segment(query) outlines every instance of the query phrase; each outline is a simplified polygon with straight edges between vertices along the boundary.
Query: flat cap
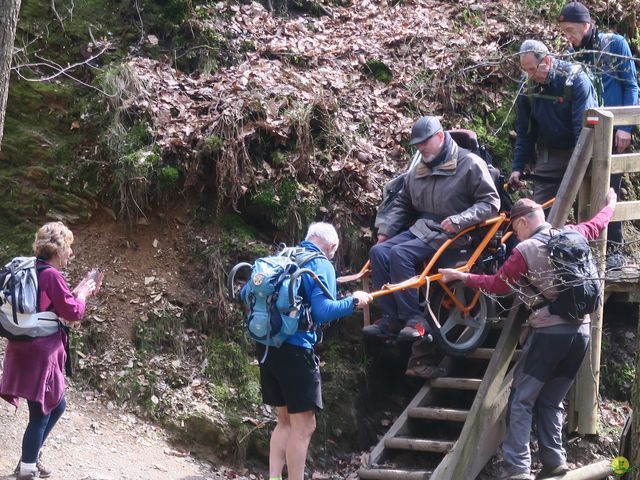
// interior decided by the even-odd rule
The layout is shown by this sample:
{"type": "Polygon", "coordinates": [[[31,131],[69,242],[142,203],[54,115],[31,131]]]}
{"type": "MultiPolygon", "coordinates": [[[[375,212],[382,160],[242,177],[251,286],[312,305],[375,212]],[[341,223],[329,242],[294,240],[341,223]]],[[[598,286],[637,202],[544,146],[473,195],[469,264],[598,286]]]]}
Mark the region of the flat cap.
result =
{"type": "Polygon", "coordinates": [[[413,125],[411,133],[410,145],[416,145],[422,143],[430,138],[440,130],[442,130],[442,126],[437,118],[433,116],[423,116],[413,125]]]}
{"type": "Polygon", "coordinates": [[[534,201],[527,198],[516,201],[512,207],[510,217],[511,221],[512,221],[520,217],[524,216],[537,210],[542,210],[542,206],[534,201]]]}
{"type": "Polygon", "coordinates": [[[566,4],[562,9],[559,15],[558,22],[584,23],[591,23],[591,19],[590,14],[586,6],[581,3],[577,1],[573,1],[566,4]]]}

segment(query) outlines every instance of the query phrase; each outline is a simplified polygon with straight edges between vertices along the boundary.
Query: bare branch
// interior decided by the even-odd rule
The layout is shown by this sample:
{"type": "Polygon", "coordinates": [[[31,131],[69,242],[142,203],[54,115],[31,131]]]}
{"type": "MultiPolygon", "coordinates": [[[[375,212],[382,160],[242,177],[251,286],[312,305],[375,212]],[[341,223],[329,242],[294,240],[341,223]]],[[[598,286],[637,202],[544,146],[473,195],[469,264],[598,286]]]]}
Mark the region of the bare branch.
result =
{"type": "Polygon", "coordinates": [[[62,75],[66,75],[77,67],[86,65],[102,55],[106,51],[110,48],[111,44],[108,43],[96,54],[83,61],[64,67],[58,65],[54,62],[42,59],[44,62],[21,64],[12,66],[12,70],[16,72],[23,79],[27,81],[48,81],[56,78],[62,75]],[[57,72],[46,77],[33,78],[28,78],[21,75],[20,74],[19,70],[23,68],[32,68],[38,66],[45,66],[57,72]]]}
{"type": "Polygon", "coordinates": [[[50,0],[50,7],[53,13],[60,24],[63,31],[65,31],[64,23],[57,11],[55,3],[55,0],[50,0]]]}

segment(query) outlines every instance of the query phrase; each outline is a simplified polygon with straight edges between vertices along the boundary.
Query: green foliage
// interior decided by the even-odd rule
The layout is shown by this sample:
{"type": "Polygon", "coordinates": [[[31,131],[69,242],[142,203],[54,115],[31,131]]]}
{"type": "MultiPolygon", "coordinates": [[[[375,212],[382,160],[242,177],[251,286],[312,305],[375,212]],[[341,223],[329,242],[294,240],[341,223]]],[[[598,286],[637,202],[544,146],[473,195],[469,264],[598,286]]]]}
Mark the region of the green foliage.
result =
{"type": "Polygon", "coordinates": [[[462,11],[462,20],[464,24],[469,25],[473,27],[479,27],[483,25],[484,19],[478,12],[473,10],[466,6],[462,11]]]}
{"type": "Polygon", "coordinates": [[[257,367],[251,364],[251,357],[241,349],[238,344],[211,337],[206,346],[206,358],[208,363],[204,373],[211,381],[210,389],[217,401],[224,405],[229,406],[233,405],[247,407],[247,404],[257,404],[260,400],[259,372],[257,367]]]}
{"type": "Polygon", "coordinates": [[[284,165],[286,160],[286,155],[281,151],[276,150],[272,152],[271,157],[271,164],[275,167],[280,167],[284,165]]]}
{"type": "Polygon", "coordinates": [[[557,18],[562,8],[566,2],[565,0],[524,0],[524,4],[526,8],[530,10],[533,14],[538,15],[545,16],[548,18],[557,18]]]}
{"type": "Polygon", "coordinates": [[[376,79],[385,83],[389,83],[393,78],[393,74],[391,70],[385,63],[380,60],[376,59],[368,59],[364,65],[364,73],[376,79]]]}
{"type": "Polygon", "coordinates": [[[160,169],[158,173],[158,180],[160,188],[163,192],[170,192],[174,190],[177,186],[178,181],[179,177],[179,172],[177,168],[171,166],[167,166],[160,169]]]}
{"type": "Polygon", "coordinates": [[[102,153],[111,162],[113,177],[112,191],[114,207],[122,219],[132,222],[144,215],[155,204],[163,204],[167,202],[168,197],[176,192],[180,178],[180,172],[178,167],[163,165],[159,146],[154,143],[152,128],[147,119],[131,117],[124,107],[126,100],[145,94],[145,85],[143,80],[139,77],[126,65],[120,65],[106,70],[98,80],[102,88],[109,93],[114,110],[110,123],[101,139],[102,153]]]}
{"type": "Polygon", "coordinates": [[[249,40],[245,40],[241,41],[240,46],[239,45],[240,52],[246,53],[247,52],[251,52],[256,50],[256,46],[254,42],[249,40]]]}
{"type": "Polygon", "coordinates": [[[111,104],[117,109],[122,107],[123,103],[127,100],[135,98],[140,95],[143,95],[146,90],[146,86],[144,78],[139,76],[130,66],[125,63],[113,64],[104,70],[100,75],[96,77],[95,82],[106,94],[111,104]]]}
{"type": "Polygon", "coordinates": [[[601,366],[601,373],[600,377],[603,391],[606,392],[607,397],[623,400],[627,400],[635,378],[635,367],[632,363],[612,366],[606,363],[601,366]]]}
{"type": "Polygon", "coordinates": [[[261,216],[264,221],[265,216],[274,227],[281,229],[288,227],[296,229],[307,225],[316,217],[320,202],[319,194],[314,184],[304,185],[294,180],[283,179],[277,184],[267,182],[260,186],[250,197],[249,211],[261,216]]]}
{"type": "Polygon", "coordinates": [[[464,127],[474,131],[478,136],[480,143],[484,143],[493,154],[494,158],[494,164],[504,171],[510,171],[513,150],[512,143],[509,133],[510,129],[515,121],[515,110],[509,111],[512,104],[508,103],[497,110],[482,117],[477,116],[473,118],[470,125],[464,127]]]}
{"type": "Polygon", "coordinates": [[[331,341],[324,344],[320,356],[325,365],[322,372],[323,384],[324,414],[318,418],[318,436],[314,441],[315,446],[325,444],[330,438],[332,442],[338,441],[350,443],[356,439],[358,433],[354,406],[355,398],[344,393],[349,392],[358,392],[360,388],[360,382],[365,373],[365,363],[361,360],[363,353],[360,345],[355,346],[343,342],[331,341]]]}

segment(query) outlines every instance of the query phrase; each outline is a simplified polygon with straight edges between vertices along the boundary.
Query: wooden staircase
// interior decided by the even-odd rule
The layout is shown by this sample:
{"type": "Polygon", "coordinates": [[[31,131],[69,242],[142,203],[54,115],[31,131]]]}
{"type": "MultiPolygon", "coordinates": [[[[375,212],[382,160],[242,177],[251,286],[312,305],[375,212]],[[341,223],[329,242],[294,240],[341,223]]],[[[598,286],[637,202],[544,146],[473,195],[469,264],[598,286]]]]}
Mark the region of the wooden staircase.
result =
{"type": "MultiPolygon", "coordinates": [[[[359,471],[359,477],[364,480],[435,479],[449,479],[462,480],[463,476],[437,473],[453,459],[460,457],[461,449],[456,447],[458,441],[476,421],[482,405],[494,402],[484,402],[487,393],[492,394],[487,387],[498,377],[504,376],[508,370],[494,366],[497,360],[507,367],[511,364],[517,338],[513,333],[519,329],[514,326],[517,306],[506,321],[497,323],[498,327],[505,326],[502,330],[498,329],[490,334],[482,347],[462,357],[445,357],[440,365],[449,371],[449,376],[428,380],[371,452],[368,465],[359,471]],[[497,350],[506,351],[510,350],[509,355],[495,354],[497,350]]],[[[464,479],[474,479],[495,450],[504,429],[501,419],[491,428],[493,432],[480,442],[487,442],[486,452],[478,456],[484,460],[468,467],[472,469],[466,472],[464,479]]],[[[496,412],[501,409],[499,399],[496,412]]]]}

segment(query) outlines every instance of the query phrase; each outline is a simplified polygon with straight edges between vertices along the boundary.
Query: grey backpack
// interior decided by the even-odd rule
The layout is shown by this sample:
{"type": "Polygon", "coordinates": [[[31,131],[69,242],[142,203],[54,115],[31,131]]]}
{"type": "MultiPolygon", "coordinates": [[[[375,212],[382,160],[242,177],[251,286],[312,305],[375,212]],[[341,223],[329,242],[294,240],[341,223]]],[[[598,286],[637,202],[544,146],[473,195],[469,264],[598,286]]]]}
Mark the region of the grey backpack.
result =
{"type": "Polygon", "coordinates": [[[48,336],[58,331],[60,324],[58,317],[54,312],[39,312],[39,294],[37,272],[51,267],[45,264],[37,265],[36,257],[16,257],[0,270],[0,336],[13,340],[30,340],[34,338],[48,336]]]}

